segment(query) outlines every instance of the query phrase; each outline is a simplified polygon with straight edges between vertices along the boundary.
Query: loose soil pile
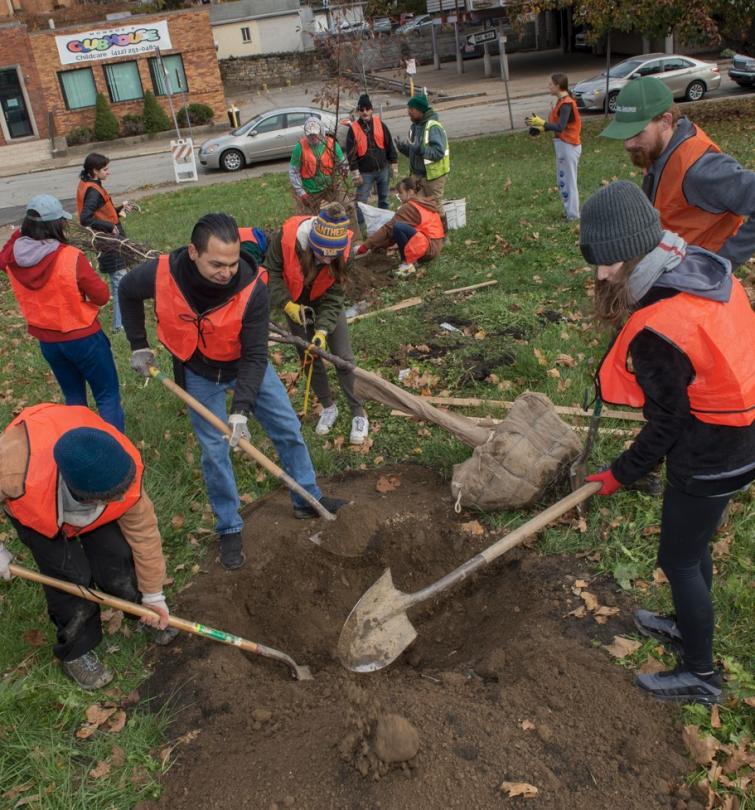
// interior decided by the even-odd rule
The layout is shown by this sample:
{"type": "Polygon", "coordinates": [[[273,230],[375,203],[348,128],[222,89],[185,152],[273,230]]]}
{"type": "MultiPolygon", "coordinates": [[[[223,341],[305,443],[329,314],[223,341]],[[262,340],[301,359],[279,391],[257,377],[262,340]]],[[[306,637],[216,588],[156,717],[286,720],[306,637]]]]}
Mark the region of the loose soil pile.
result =
{"type": "MultiPolygon", "coordinates": [[[[454,514],[447,483],[425,467],[403,466],[356,474],[327,486],[327,493],[352,499],[370,514],[368,554],[345,560],[308,541],[311,534],[325,528],[322,521],[295,521],[285,492],[277,493],[250,515],[244,536],[248,565],[236,573],[223,572],[207,556],[207,572],[180,595],[174,612],[282,649],[314,671],[314,681],[297,683],[281,665],[193,637],[181,637],[173,647],[155,651],[155,674],[141,692],[156,707],[168,702],[176,718],[172,733],[185,739],[173,750],[176,760],[164,779],[162,800],[143,808],[307,808],[496,808],[518,802],[498,790],[502,782],[531,784],[539,790],[528,806],[543,808],[607,808],[637,810],[668,806],[700,810],[674,791],[691,766],[682,754],[680,733],[671,711],[643,696],[596,642],[609,643],[615,634],[631,630],[631,609],[611,582],[592,581],[589,588],[602,602],[623,608],[604,625],[565,615],[582,601],[571,592],[575,577],[590,576],[578,559],[539,557],[534,549],[518,548],[461,588],[410,612],[419,639],[387,670],[363,675],[347,672],[333,656],[340,630],[351,608],[389,565],[397,588],[412,592],[434,581],[495,539],[461,527],[470,518],[454,514]],[[399,477],[399,487],[381,494],[378,482],[387,474],[399,477]]],[[[359,521],[349,520],[352,531],[360,531],[359,521]]]]}

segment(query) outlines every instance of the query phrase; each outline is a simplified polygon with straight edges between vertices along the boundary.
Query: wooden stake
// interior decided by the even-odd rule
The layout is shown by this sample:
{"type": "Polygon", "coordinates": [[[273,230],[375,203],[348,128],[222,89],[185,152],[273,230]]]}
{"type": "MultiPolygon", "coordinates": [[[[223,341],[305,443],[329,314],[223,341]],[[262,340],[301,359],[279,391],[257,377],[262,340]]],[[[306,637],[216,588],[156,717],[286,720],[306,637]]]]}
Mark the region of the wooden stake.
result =
{"type": "Polygon", "coordinates": [[[443,295],[449,295],[476,290],[482,288],[498,284],[498,280],[490,280],[485,282],[479,283],[474,285],[451,289],[443,291],[443,295]]]}
{"type": "Polygon", "coordinates": [[[352,317],[347,319],[347,323],[352,323],[358,320],[385,313],[394,312],[419,305],[423,303],[423,299],[419,297],[413,297],[415,298],[406,299],[386,308],[373,311],[369,311],[352,317]]]}

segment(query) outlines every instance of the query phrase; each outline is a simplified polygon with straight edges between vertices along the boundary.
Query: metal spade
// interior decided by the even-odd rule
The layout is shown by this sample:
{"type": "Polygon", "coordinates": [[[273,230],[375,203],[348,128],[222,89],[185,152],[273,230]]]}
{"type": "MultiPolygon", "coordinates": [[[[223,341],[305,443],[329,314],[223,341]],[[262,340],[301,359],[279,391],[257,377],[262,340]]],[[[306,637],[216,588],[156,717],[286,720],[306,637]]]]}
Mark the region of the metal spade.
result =
{"type": "Polygon", "coordinates": [[[458,584],[599,491],[602,485],[598,482],[589,482],[534,517],[439,580],[414,593],[404,593],[394,586],[390,569],[386,570],[353,608],[342,629],[337,647],[337,654],[344,667],[356,672],[370,672],[384,668],[394,661],[416,638],[417,632],[406,614],[408,609],[458,584]]]}

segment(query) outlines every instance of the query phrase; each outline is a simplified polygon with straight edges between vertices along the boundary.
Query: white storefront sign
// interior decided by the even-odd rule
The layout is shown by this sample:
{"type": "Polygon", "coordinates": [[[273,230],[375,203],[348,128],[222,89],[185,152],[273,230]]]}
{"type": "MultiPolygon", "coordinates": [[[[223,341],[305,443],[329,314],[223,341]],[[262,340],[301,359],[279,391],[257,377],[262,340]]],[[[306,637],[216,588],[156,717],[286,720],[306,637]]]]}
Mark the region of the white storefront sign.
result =
{"type": "Polygon", "coordinates": [[[176,183],[197,181],[198,177],[193,142],[191,138],[171,140],[170,144],[171,150],[171,155],[176,183]]]}
{"type": "Polygon", "coordinates": [[[55,37],[61,64],[65,65],[137,55],[159,49],[168,51],[172,48],[167,20],[134,24],[129,26],[96,30],[55,37]]]}

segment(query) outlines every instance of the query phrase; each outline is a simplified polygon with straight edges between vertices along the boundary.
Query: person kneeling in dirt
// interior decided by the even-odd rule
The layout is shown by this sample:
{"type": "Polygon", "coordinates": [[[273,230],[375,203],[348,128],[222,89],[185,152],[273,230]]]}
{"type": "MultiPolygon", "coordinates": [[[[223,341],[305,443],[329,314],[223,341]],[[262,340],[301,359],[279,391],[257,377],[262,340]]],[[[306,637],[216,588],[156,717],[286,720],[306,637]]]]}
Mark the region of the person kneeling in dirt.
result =
{"type": "Polygon", "coordinates": [[[445,233],[436,202],[418,193],[419,185],[415,178],[408,177],[399,181],[396,187],[397,194],[402,204],[393,219],[370,236],[357,250],[357,255],[363,255],[368,251],[397,245],[402,262],[395,272],[398,277],[407,277],[416,271],[415,262],[433,259],[439,255],[443,246],[445,233]]]}
{"type": "Polygon", "coordinates": [[[714,615],[710,592],[713,570],[709,543],[730,497],[755,479],[755,317],[742,284],[732,275],[730,261],[701,248],[690,246],[676,233],[662,230],[658,213],[636,185],[617,181],[593,195],[582,208],[580,246],[585,259],[598,267],[595,297],[598,316],[615,327],[623,325],[601,365],[598,375],[600,394],[604,402],[641,407],[648,422],[630,447],[606,469],[587,478],[603,483],[598,495],[610,495],[641,477],[666,457],[668,478],[663,501],[658,562],[669,580],[676,617],[639,610],[634,617],[639,631],[678,648],[681,663],[673,671],[639,675],[635,683],[660,700],[714,703],[722,698],[722,679],[713,662],[714,615]]]}
{"type": "MultiPolygon", "coordinates": [[[[348,227],[349,219],[344,208],[338,203],[332,203],[320,211],[318,217],[296,216],[286,219],[281,230],[271,236],[265,264],[270,274],[270,291],[272,307],[283,309],[292,333],[309,341],[319,348],[330,347],[330,351],[350,363],[354,362],[344,307],[345,301],[341,281],[353,267],[351,248],[353,233],[348,227]]],[[[338,408],[332,399],[326,371],[321,360],[315,356],[312,374],[312,386],[323,408],[316,429],[318,435],[327,435],[338,417],[338,408]]],[[[338,379],[352,413],[350,443],[360,445],[364,443],[369,431],[369,422],[361,401],[354,394],[354,373],[337,367],[338,379]]],[[[304,350],[299,350],[300,357],[304,357],[304,350]]]]}
{"type": "MultiPolygon", "coordinates": [[[[142,486],[143,464],[139,452],[128,438],[87,408],[46,403],[24,409],[0,435],[0,500],[22,543],[29,548],[41,573],[86,587],[97,586],[109,594],[150,607],[155,617],[140,619],[156,643],[165,645],[174,639],[178,631],[167,627],[169,611],[162,589],[165,565],[155,510],[142,486]]],[[[45,586],[48,613],[58,633],[53,652],[61,660],[63,671],[85,690],[99,689],[111,681],[113,676],[94,651],[102,639],[99,605],[45,586]]],[[[0,542],[0,578],[10,579],[11,554],[0,542]]]]}
{"type": "MultiPolygon", "coordinates": [[[[227,569],[241,568],[245,561],[241,535],[244,524],[239,512],[240,501],[229,452],[242,438],[249,439],[248,416],[253,414],[274,444],[284,470],[327,509],[335,513],[346,501],[322,496],[298,420],[283,385],[268,361],[267,350],[269,316],[267,274],[248,253],[241,254],[239,229],[233,217],[219,212],[203,216],[193,228],[190,244],[133,268],[123,281],[119,290],[124,328],[132,350],[131,367],[148,378],[156,360],[148,342],[145,324],[144,300],[153,298],[158,322],[157,337],[173,356],[174,377],[180,386],[231,427],[232,435],[229,440],[192,409],[188,413],[201,449],[201,462],[208,498],[216,518],[220,563],[227,569]],[[226,392],[233,389],[231,415],[227,415],[226,392]]],[[[294,517],[304,519],[317,517],[316,511],[293,492],[294,517]]]]}

